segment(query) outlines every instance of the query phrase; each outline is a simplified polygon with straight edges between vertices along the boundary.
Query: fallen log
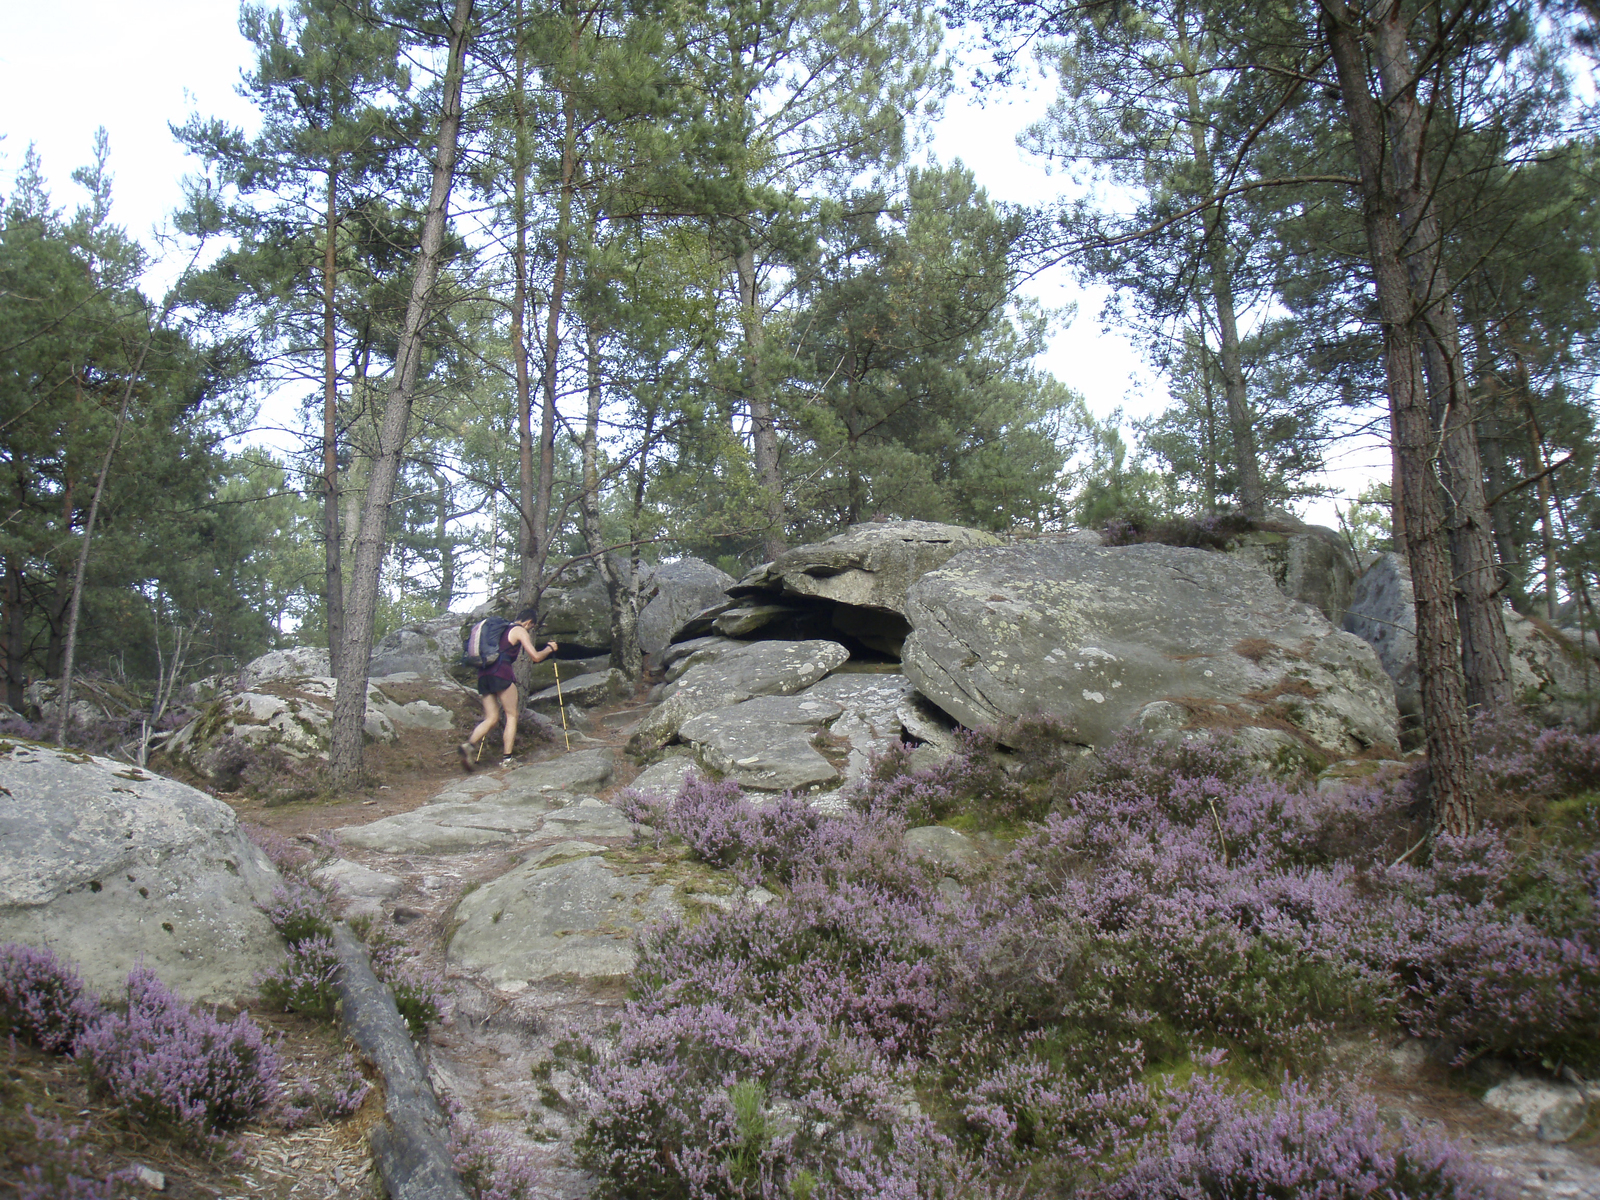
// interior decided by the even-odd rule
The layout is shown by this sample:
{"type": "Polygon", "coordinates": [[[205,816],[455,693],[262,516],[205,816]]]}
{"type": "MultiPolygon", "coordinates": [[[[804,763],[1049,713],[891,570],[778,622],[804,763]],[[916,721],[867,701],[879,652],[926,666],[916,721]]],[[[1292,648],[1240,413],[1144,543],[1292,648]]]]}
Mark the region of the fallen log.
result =
{"type": "Polygon", "coordinates": [[[391,1200],[470,1200],[450,1156],[448,1124],[390,991],[375,978],[364,945],[343,922],[335,925],[333,941],[340,966],[339,985],[342,1025],[380,1074],[385,1094],[385,1121],[373,1127],[369,1137],[380,1175],[391,1200]]]}

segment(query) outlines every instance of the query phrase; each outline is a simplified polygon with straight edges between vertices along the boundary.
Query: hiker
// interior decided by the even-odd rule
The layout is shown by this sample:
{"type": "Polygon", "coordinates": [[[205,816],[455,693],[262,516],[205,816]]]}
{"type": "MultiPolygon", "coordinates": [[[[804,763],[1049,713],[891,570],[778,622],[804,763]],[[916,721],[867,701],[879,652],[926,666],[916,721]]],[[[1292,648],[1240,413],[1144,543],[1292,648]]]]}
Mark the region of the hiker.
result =
{"type": "Polygon", "coordinates": [[[532,662],[540,663],[558,650],[557,642],[550,641],[542,651],[535,648],[530,634],[538,620],[537,608],[528,607],[521,610],[501,635],[497,660],[479,671],[478,686],[484,717],[458,751],[464,771],[471,773],[475,763],[475,747],[504,719],[502,764],[511,761],[518,724],[519,699],[512,666],[521,652],[526,651],[532,662]]]}

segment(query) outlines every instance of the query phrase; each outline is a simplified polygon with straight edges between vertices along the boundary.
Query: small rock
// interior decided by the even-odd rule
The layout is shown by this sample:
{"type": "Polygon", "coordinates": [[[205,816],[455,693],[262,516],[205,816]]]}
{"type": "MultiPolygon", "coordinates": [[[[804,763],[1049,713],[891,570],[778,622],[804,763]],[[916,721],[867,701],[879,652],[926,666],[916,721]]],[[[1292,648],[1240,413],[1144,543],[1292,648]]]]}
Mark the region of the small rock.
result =
{"type": "Polygon", "coordinates": [[[163,1173],[144,1165],[136,1165],[134,1172],[136,1181],[153,1190],[160,1191],[165,1190],[165,1177],[163,1173]]]}
{"type": "Polygon", "coordinates": [[[427,915],[423,911],[409,906],[397,905],[393,911],[393,919],[397,925],[407,925],[427,915]]]}
{"type": "Polygon", "coordinates": [[[1540,1140],[1548,1142],[1565,1142],[1584,1124],[1587,1106],[1584,1091],[1573,1086],[1515,1076],[1509,1080],[1489,1089],[1482,1098],[1485,1105],[1515,1118],[1528,1130],[1536,1133],[1540,1140]]]}
{"type": "Polygon", "coordinates": [[[910,829],[905,835],[905,844],[911,852],[948,866],[959,867],[972,863],[980,857],[980,853],[970,840],[958,831],[944,826],[933,825],[910,829]]]}

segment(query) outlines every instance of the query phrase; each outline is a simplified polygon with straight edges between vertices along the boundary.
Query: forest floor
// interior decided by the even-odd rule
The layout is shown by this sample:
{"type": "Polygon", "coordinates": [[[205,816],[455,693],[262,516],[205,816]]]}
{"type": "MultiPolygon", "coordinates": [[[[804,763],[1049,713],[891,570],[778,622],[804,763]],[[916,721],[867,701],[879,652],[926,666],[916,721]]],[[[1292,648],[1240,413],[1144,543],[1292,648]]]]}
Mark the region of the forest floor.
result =
{"type": "MultiPolygon", "coordinates": [[[[624,986],[539,982],[501,991],[446,967],[445,953],[456,903],[467,890],[499,876],[539,845],[538,841],[454,854],[389,854],[346,848],[344,857],[403,879],[404,891],[385,908],[395,915],[384,926],[427,966],[446,976],[453,990],[453,1010],[430,1030],[425,1050],[440,1099],[470,1112],[475,1123],[500,1130],[530,1154],[541,1170],[540,1196],[575,1200],[590,1194],[595,1180],[573,1161],[578,1112],[572,1101],[576,1081],[558,1050],[563,1040],[604,1030],[626,998],[624,986]]],[[[110,1109],[91,1101],[73,1064],[12,1045],[0,1081],[0,1132],[25,1130],[24,1103],[39,1115],[82,1127],[101,1169],[139,1164],[162,1172],[166,1195],[177,1197],[264,1197],[291,1200],[381,1195],[366,1147],[366,1130],[382,1116],[377,1092],[348,1120],[291,1131],[256,1126],[239,1133],[227,1151],[213,1158],[187,1152],[118,1124],[110,1109]]],[[[1480,1101],[1490,1078],[1430,1063],[1418,1044],[1376,1034],[1343,1037],[1331,1056],[1338,1085],[1375,1100],[1384,1118],[1396,1126],[1402,1121],[1469,1142],[1475,1156],[1502,1174],[1515,1197],[1600,1200],[1600,1132],[1594,1120],[1565,1146],[1542,1143],[1531,1131],[1480,1101]]],[[[463,693],[453,731],[406,730],[398,744],[369,750],[370,786],[338,801],[303,801],[271,808],[242,795],[222,795],[244,820],[306,843],[333,830],[416,809],[462,777],[454,748],[477,718],[476,697],[463,693]]],[[[256,1011],[253,1015],[281,1035],[280,1052],[288,1062],[325,1065],[339,1058],[343,1046],[335,1027],[294,1016],[256,1011]]],[[[637,698],[595,712],[581,744],[614,748],[618,774],[598,798],[610,801],[638,772],[621,748],[642,710],[637,698]]],[[[566,751],[560,739],[518,754],[518,765],[557,758],[566,751]]]]}

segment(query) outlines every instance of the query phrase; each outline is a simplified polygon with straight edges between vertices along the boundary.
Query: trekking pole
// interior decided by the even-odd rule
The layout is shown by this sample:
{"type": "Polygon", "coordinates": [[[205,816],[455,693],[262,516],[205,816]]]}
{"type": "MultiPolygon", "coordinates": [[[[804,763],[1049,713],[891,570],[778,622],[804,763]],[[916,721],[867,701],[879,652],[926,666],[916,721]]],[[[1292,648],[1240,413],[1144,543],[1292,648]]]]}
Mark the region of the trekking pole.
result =
{"type": "Polygon", "coordinates": [[[560,680],[559,665],[553,661],[552,663],[555,674],[558,703],[561,713],[564,736],[567,750],[570,751],[570,733],[568,729],[560,680]]]}

